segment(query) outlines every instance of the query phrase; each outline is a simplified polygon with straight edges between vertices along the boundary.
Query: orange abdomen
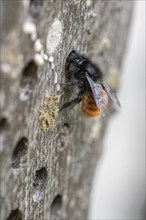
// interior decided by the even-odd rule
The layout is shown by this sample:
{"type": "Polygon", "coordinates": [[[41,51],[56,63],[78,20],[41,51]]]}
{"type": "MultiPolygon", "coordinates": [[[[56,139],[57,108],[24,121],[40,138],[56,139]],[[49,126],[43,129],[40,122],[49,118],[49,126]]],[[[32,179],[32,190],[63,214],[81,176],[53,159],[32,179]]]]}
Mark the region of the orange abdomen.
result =
{"type": "Polygon", "coordinates": [[[83,97],[82,102],[82,110],[85,115],[85,116],[90,117],[95,117],[99,115],[100,115],[100,111],[97,107],[93,96],[91,92],[86,93],[83,97]]]}
{"type": "Polygon", "coordinates": [[[82,110],[85,116],[90,117],[95,117],[99,115],[104,111],[106,107],[108,102],[108,98],[107,93],[103,90],[105,89],[102,89],[100,95],[102,97],[102,101],[100,105],[100,109],[97,106],[95,102],[94,96],[93,96],[92,92],[89,92],[85,93],[85,94],[82,99],[82,110]],[[101,109],[101,111],[99,110],[101,109]]]}

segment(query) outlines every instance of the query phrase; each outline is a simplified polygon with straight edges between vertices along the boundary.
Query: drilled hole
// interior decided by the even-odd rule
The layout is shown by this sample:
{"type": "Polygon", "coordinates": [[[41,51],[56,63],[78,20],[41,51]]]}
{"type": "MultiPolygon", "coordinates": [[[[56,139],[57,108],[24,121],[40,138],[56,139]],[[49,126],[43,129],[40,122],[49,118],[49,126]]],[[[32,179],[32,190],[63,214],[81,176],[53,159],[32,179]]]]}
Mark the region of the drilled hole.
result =
{"type": "Polygon", "coordinates": [[[54,220],[61,220],[61,213],[62,203],[62,199],[61,195],[57,195],[54,199],[51,206],[51,218],[49,219],[54,220]]]}
{"type": "Polygon", "coordinates": [[[43,199],[44,197],[46,183],[47,177],[47,171],[44,167],[42,168],[41,169],[36,171],[36,174],[33,185],[33,199],[36,203],[37,202],[43,199]]]}
{"type": "Polygon", "coordinates": [[[7,140],[9,125],[7,119],[8,118],[3,117],[1,118],[0,119],[0,152],[2,152],[6,144],[7,140]]]}
{"type": "Polygon", "coordinates": [[[21,101],[27,101],[29,98],[34,89],[37,79],[37,70],[38,68],[34,61],[30,61],[24,68],[22,72],[22,76],[20,84],[19,97],[21,101]]]}
{"type": "Polygon", "coordinates": [[[20,211],[18,210],[20,209],[14,209],[16,210],[12,210],[8,218],[6,219],[9,220],[22,220],[22,215],[20,211]]]}
{"type": "Polygon", "coordinates": [[[69,142],[70,136],[70,127],[68,123],[65,123],[61,129],[60,131],[60,135],[58,141],[57,147],[59,151],[63,151],[67,146],[69,142]]]}
{"type": "Polygon", "coordinates": [[[30,0],[30,6],[33,5],[37,7],[38,6],[43,6],[45,0],[30,0]]]}
{"type": "Polygon", "coordinates": [[[64,125],[63,126],[69,129],[70,129],[70,127],[68,123],[64,123],[64,125]]]}
{"type": "Polygon", "coordinates": [[[32,18],[33,17],[35,19],[39,16],[42,8],[44,4],[45,0],[30,0],[30,8],[29,12],[32,18]]]}
{"type": "Polygon", "coordinates": [[[24,137],[20,139],[17,143],[12,155],[12,166],[14,170],[14,174],[19,174],[19,172],[21,172],[24,168],[26,166],[27,160],[28,143],[28,142],[27,138],[24,137]]]}
{"type": "Polygon", "coordinates": [[[3,116],[0,120],[0,133],[1,133],[6,130],[7,130],[8,126],[8,123],[6,118],[4,117],[3,116]]]}

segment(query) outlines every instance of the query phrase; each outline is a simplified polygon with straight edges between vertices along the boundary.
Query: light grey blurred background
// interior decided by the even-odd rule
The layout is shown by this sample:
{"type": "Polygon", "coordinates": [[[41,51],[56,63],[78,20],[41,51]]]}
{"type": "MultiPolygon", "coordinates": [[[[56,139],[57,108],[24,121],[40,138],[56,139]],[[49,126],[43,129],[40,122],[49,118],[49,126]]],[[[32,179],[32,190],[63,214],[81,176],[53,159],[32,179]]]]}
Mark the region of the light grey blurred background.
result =
{"type": "Polygon", "coordinates": [[[121,81],[121,87],[118,94],[122,107],[120,111],[111,118],[107,130],[105,138],[103,154],[98,164],[95,176],[91,198],[91,206],[89,212],[89,219],[109,219],[116,220],[120,219],[124,220],[131,219],[131,220],[136,219],[137,220],[144,219],[145,197],[146,190],[145,189],[145,45],[145,18],[145,12],[146,2],[142,0],[134,1],[134,10],[130,32],[127,47],[125,59],[123,65],[121,81]]]}

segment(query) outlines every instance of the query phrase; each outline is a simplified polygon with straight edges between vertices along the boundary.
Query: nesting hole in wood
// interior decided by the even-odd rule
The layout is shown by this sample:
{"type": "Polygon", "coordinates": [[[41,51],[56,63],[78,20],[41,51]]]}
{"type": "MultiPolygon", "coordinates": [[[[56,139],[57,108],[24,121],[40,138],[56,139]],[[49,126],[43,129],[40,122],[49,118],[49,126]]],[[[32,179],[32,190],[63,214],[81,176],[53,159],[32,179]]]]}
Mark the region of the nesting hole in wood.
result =
{"type": "Polygon", "coordinates": [[[3,117],[1,118],[0,119],[0,133],[2,133],[2,132],[7,130],[8,128],[8,123],[7,118],[3,117]]]}
{"type": "Polygon", "coordinates": [[[33,201],[37,202],[43,199],[44,197],[45,190],[47,178],[47,171],[45,167],[40,168],[42,169],[36,171],[36,173],[33,185],[33,201]]]}
{"type": "Polygon", "coordinates": [[[65,123],[62,127],[60,131],[59,141],[58,142],[58,146],[57,146],[59,151],[63,151],[67,146],[69,142],[70,136],[70,127],[68,123],[65,123]]]}
{"type": "Polygon", "coordinates": [[[22,71],[22,75],[20,83],[19,97],[21,101],[27,101],[30,97],[30,96],[33,91],[37,81],[37,73],[38,67],[32,59],[24,68],[22,71]]]}
{"type": "Polygon", "coordinates": [[[62,201],[62,197],[59,193],[58,196],[57,194],[53,201],[51,207],[51,218],[49,219],[54,220],[61,220],[61,215],[62,201]]]}
{"type": "Polygon", "coordinates": [[[26,137],[22,137],[17,143],[15,148],[12,154],[12,167],[14,170],[14,174],[19,174],[20,171],[26,166],[27,160],[28,143],[28,141],[26,137]]]}
{"type": "Polygon", "coordinates": [[[65,127],[69,129],[70,129],[70,125],[68,123],[64,123],[63,127],[65,127]]]}
{"type": "Polygon", "coordinates": [[[12,210],[9,216],[6,220],[22,220],[22,215],[19,209],[14,209],[16,210],[12,210]]]}
{"type": "Polygon", "coordinates": [[[31,16],[35,19],[40,15],[41,9],[43,7],[44,3],[46,0],[31,0],[29,1],[30,3],[30,8],[29,12],[31,16]]]}
{"type": "Polygon", "coordinates": [[[30,0],[30,5],[34,5],[37,6],[38,5],[42,6],[43,5],[45,0],[30,0]]]}

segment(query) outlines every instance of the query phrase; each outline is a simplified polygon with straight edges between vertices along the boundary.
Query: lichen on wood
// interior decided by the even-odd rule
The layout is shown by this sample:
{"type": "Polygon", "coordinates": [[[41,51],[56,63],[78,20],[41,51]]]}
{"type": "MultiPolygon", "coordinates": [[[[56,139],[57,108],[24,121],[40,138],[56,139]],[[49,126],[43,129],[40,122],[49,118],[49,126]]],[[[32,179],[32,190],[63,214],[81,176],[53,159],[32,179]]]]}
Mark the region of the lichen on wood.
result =
{"type": "Polygon", "coordinates": [[[49,130],[52,126],[54,126],[56,119],[59,113],[59,106],[60,96],[62,95],[58,95],[54,96],[49,96],[45,97],[45,99],[43,105],[40,110],[40,114],[39,118],[42,130],[45,132],[49,130]]]}

